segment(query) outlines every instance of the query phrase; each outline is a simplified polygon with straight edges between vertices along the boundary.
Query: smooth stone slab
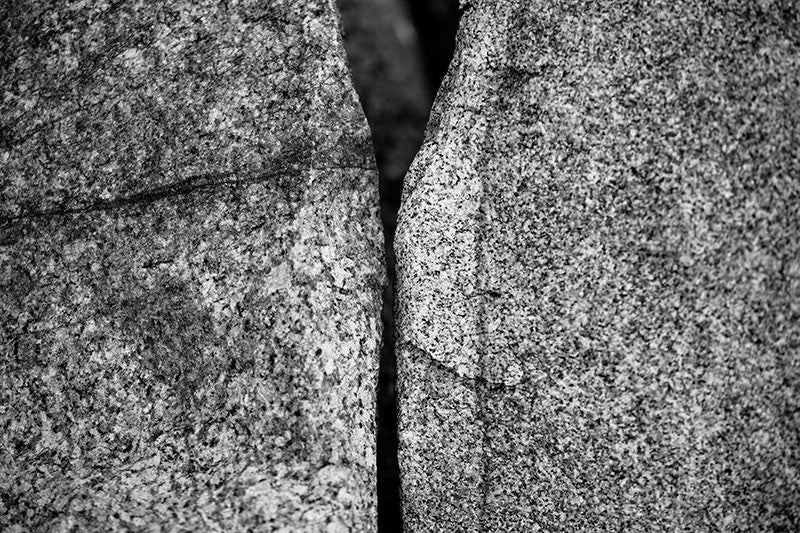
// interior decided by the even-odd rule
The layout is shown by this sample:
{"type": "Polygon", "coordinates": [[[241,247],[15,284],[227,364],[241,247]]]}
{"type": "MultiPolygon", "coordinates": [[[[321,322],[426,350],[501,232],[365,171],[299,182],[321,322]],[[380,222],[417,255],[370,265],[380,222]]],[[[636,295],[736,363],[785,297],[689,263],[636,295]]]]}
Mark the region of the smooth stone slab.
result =
{"type": "Polygon", "coordinates": [[[0,529],[7,531],[375,531],[375,389],[380,338],[381,292],[384,276],[376,174],[367,126],[347,72],[334,5],[322,0],[263,2],[43,2],[27,0],[2,8],[0,46],[0,187],[0,529]]]}
{"type": "Polygon", "coordinates": [[[405,531],[788,531],[800,528],[800,117],[800,29],[797,9],[784,2],[678,2],[465,0],[456,56],[435,107],[426,142],[407,178],[398,229],[398,356],[401,476],[405,531]]]}

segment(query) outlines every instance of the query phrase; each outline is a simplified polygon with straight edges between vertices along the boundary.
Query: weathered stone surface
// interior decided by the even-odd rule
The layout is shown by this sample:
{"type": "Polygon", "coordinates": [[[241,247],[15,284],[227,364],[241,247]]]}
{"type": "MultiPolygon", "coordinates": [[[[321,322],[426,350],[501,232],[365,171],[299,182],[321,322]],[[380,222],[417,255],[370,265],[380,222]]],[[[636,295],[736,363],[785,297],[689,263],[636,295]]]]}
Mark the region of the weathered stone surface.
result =
{"type": "Polygon", "coordinates": [[[376,176],[367,127],[345,68],[335,8],[328,0],[119,2],[24,1],[4,3],[0,11],[0,128],[0,283],[0,528],[9,531],[163,530],[168,531],[373,531],[375,523],[374,395],[380,334],[380,298],[383,273],[376,176]]]}
{"type": "Polygon", "coordinates": [[[800,27],[797,4],[781,1],[645,2],[623,1],[467,0],[455,62],[437,102],[427,140],[407,179],[398,229],[398,367],[400,398],[400,462],[406,531],[783,531],[800,529],[800,137],[800,27]]]}

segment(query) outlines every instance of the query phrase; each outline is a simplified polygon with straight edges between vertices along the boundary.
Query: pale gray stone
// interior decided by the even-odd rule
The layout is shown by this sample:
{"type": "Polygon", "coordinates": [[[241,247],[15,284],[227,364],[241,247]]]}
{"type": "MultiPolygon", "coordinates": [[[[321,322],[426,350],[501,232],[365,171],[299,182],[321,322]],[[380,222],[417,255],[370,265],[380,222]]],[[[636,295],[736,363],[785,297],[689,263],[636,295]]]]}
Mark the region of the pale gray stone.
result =
{"type": "Polygon", "coordinates": [[[453,65],[436,102],[426,142],[407,178],[398,227],[398,356],[401,477],[405,531],[787,531],[800,529],[800,69],[800,29],[797,6],[790,2],[737,0],[710,2],[467,0],[453,65]]]}
{"type": "Polygon", "coordinates": [[[7,531],[375,531],[374,415],[383,273],[377,180],[368,130],[347,72],[334,4],[326,0],[249,1],[81,2],[24,0],[0,7],[0,324],[0,529],[7,531]]]}

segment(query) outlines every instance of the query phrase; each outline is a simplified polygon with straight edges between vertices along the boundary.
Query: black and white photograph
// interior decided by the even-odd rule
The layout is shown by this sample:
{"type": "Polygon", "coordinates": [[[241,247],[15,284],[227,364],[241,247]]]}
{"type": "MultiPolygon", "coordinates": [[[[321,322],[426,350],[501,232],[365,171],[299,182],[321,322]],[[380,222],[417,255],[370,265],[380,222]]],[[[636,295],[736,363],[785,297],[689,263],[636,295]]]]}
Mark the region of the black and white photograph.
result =
{"type": "Polygon", "coordinates": [[[800,0],[0,0],[0,533],[800,533],[800,0]]]}

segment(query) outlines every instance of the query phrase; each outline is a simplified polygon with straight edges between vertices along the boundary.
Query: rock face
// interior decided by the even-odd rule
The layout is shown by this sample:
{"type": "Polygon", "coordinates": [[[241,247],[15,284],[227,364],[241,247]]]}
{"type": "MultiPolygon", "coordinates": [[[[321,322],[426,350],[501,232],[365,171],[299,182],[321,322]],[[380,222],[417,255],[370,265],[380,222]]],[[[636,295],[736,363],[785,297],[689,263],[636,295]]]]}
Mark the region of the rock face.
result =
{"type": "Polygon", "coordinates": [[[780,1],[692,2],[476,0],[465,2],[456,57],[438,99],[425,144],[407,179],[397,234],[400,462],[406,531],[780,531],[800,528],[800,141],[800,21],[796,5],[780,1]]]}
{"type": "Polygon", "coordinates": [[[367,128],[345,66],[335,7],[327,0],[293,0],[270,2],[48,2],[25,0],[0,7],[0,132],[0,322],[0,528],[9,531],[163,530],[168,531],[373,531],[375,526],[374,415],[383,273],[376,173],[367,128]]]}

